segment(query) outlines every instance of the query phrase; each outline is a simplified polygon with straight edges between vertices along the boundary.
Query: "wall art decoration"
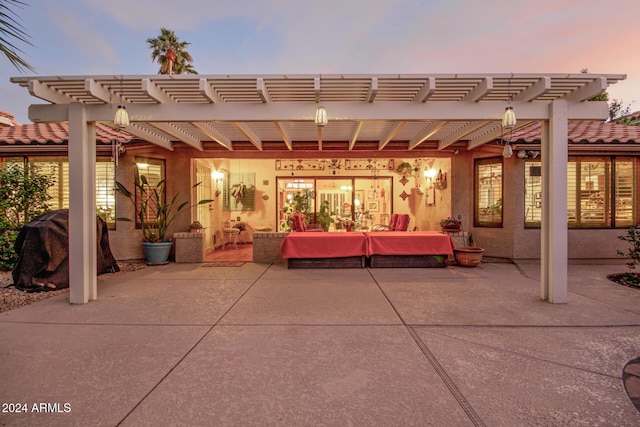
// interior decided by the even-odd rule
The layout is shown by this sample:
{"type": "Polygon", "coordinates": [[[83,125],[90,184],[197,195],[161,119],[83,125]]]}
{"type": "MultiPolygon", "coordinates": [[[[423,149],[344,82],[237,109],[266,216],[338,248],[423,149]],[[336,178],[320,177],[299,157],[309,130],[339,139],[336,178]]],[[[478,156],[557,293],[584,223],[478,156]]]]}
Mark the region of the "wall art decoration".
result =
{"type": "Polygon", "coordinates": [[[223,210],[228,211],[255,211],[255,192],[256,188],[255,183],[255,173],[229,173],[229,180],[225,180],[225,185],[223,193],[223,210]]]}

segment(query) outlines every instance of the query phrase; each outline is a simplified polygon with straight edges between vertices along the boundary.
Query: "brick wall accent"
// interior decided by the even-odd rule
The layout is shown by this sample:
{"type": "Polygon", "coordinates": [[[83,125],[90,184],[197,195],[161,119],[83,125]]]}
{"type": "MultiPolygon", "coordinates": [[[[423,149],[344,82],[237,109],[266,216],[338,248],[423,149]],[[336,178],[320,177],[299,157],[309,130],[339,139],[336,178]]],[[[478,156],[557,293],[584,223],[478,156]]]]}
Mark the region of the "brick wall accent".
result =
{"type": "Polygon", "coordinates": [[[260,263],[276,263],[284,261],[281,256],[280,244],[284,238],[288,233],[284,232],[254,232],[253,237],[253,262],[260,263]]]}
{"type": "Polygon", "coordinates": [[[196,233],[181,232],[172,234],[175,244],[175,263],[200,263],[204,262],[204,233],[196,233]]]}

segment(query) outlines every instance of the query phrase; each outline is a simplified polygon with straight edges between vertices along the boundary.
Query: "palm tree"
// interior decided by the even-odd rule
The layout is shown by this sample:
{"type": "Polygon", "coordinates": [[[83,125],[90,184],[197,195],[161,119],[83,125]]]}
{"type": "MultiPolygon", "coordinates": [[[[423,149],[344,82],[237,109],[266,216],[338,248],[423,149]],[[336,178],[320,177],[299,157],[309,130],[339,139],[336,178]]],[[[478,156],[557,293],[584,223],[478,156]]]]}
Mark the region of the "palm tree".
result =
{"type": "Polygon", "coordinates": [[[21,72],[27,70],[34,71],[36,70],[19,55],[24,52],[14,45],[15,42],[9,41],[12,39],[31,45],[30,38],[23,27],[17,21],[17,14],[11,10],[11,6],[22,6],[27,4],[19,0],[0,0],[0,52],[5,55],[10,62],[21,72]]]}
{"type": "Polygon", "coordinates": [[[148,38],[147,42],[152,50],[152,61],[155,62],[157,60],[160,65],[159,74],[187,74],[198,74],[192,63],[193,60],[191,56],[185,49],[191,44],[183,41],[181,42],[174,32],[165,28],[161,28],[161,34],[156,38],[148,38]]]}

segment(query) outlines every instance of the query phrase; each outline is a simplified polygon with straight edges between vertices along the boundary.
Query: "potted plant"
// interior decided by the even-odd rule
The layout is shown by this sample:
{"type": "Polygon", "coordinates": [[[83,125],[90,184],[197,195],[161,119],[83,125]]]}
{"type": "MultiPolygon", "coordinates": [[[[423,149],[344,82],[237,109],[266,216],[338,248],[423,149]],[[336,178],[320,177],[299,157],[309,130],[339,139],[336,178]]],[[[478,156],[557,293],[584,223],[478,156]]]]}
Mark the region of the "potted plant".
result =
{"type": "MultiPolygon", "coordinates": [[[[191,206],[178,191],[169,203],[164,198],[166,179],[160,180],[156,185],[151,185],[145,175],[140,175],[136,167],[134,186],[139,198],[139,208],[137,216],[141,226],[143,237],[143,248],[147,265],[167,264],[173,242],[165,237],[169,227],[180,214],[195,206],[212,202],[214,200],[208,199],[202,200],[191,206]]],[[[135,193],[131,192],[120,182],[116,181],[116,189],[126,196],[136,209],[135,193]]],[[[117,220],[132,221],[128,218],[117,218],[117,220]]],[[[201,183],[195,183],[192,188],[196,187],[201,183]]]]}
{"type": "Polygon", "coordinates": [[[330,208],[329,206],[329,202],[326,200],[320,204],[318,213],[316,211],[315,217],[316,223],[320,225],[320,226],[325,232],[329,230],[329,225],[335,221],[331,216],[330,208]]]}
{"type": "Polygon", "coordinates": [[[349,218],[344,220],[343,219],[342,223],[347,232],[353,231],[352,230],[354,226],[355,228],[356,223],[352,219],[349,218]]]}
{"type": "Polygon", "coordinates": [[[455,232],[460,231],[462,225],[461,222],[461,217],[459,214],[457,217],[449,216],[451,217],[444,218],[440,220],[440,225],[443,231],[448,232],[455,232]]]}

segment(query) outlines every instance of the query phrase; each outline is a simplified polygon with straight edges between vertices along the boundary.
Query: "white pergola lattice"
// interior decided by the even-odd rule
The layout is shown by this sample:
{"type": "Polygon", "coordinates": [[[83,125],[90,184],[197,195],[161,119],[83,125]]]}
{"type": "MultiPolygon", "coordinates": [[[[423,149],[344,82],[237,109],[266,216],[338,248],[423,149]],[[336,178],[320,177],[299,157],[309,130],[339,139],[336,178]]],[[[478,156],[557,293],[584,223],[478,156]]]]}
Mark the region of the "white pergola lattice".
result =
{"type": "Polygon", "coordinates": [[[392,144],[396,150],[414,150],[427,143],[431,149],[442,150],[454,144],[465,143],[467,149],[477,148],[500,137],[502,130],[500,124],[504,108],[510,103],[516,112],[519,127],[536,120],[542,123],[543,192],[541,297],[552,302],[567,302],[567,225],[566,221],[567,120],[603,120],[608,114],[607,102],[585,102],[627,76],[619,74],[382,74],[378,75],[198,75],[13,77],[11,81],[28,89],[32,95],[50,103],[31,105],[28,113],[33,122],[69,122],[69,151],[71,194],[70,222],[70,298],[72,303],[84,303],[97,297],[95,258],[95,196],[91,179],[95,166],[95,122],[112,123],[116,104],[125,104],[132,122],[125,130],[139,138],[170,150],[179,142],[203,151],[213,149],[232,150],[249,145],[256,154],[268,149],[295,151],[297,144],[314,142],[317,150],[323,150],[323,143],[341,144],[345,150],[357,151],[359,144],[376,142],[379,151],[392,144]],[[313,123],[316,107],[321,104],[327,111],[330,122],[320,129],[313,123]]]}

